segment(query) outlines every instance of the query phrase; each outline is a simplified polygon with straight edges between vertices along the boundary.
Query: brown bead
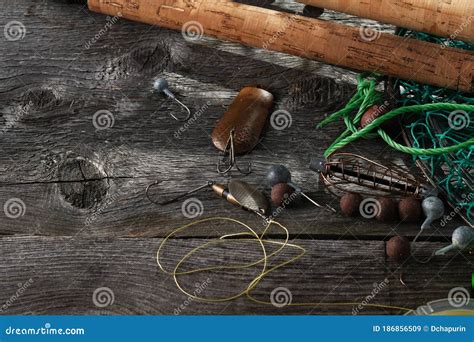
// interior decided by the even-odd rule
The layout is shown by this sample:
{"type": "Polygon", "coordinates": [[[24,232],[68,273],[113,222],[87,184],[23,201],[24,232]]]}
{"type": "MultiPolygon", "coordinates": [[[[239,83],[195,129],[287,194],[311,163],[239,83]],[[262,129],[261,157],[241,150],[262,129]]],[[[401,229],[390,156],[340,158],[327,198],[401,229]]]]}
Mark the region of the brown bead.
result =
{"type": "MultiPolygon", "coordinates": [[[[392,108],[386,103],[380,105],[374,105],[368,108],[361,118],[360,125],[363,128],[370,124],[372,122],[379,117],[389,112],[392,108]]],[[[398,117],[393,118],[388,120],[383,123],[380,127],[386,132],[391,135],[396,135],[400,131],[400,127],[398,117]]]]}
{"type": "Polygon", "coordinates": [[[356,193],[352,193],[348,192],[341,197],[340,201],[340,205],[341,213],[346,216],[353,217],[360,215],[359,210],[359,206],[363,199],[361,195],[356,193]]]}
{"type": "Polygon", "coordinates": [[[393,199],[385,197],[381,197],[377,199],[377,200],[379,204],[378,212],[376,216],[377,220],[385,222],[391,222],[396,220],[398,215],[398,210],[396,202],[393,199]]]}
{"type": "Polygon", "coordinates": [[[385,113],[385,107],[382,107],[377,105],[373,105],[367,109],[361,118],[360,124],[362,128],[364,128],[381,115],[385,113]]]}
{"type": "Polygon", "coordinates": [[[416,223],[420,221],[422,216],[422,209],[420,201],[412,197],[408,197],[401,200],[398,205],[399,217],[401,221],[406,222],[412,223],[416,223]]]}
{"type": "Polygon", "coordinates": [[[386,242],[386,254],[391,260],[399,263],[405,261],[411,255],[411,250],[410,241],[406,238],[402,236],[396,235],[386,242]]]}
{"type": "Polygon", "coordinates": [[[273,186],[271,192],[271,200],[273,204],[277,206],[281,206],[284,202],[285,200],[287,201],[291,201],[290,197],[294,192],[295,190],[290,186],[286,183],[278,183],[273,186]]]}

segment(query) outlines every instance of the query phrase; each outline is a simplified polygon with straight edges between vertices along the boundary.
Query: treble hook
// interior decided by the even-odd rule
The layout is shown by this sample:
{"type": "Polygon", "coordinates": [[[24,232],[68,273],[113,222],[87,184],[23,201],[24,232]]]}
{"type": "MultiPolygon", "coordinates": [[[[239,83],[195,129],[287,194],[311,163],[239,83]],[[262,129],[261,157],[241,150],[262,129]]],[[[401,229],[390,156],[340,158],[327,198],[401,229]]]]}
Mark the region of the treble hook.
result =
{"type": "Polygon", "coordinates": [[[149,195],[149,190],[153,187],[160,183],[160,181],[156,181],[148,185],[146,189],[145,194],[148,200],[152,203],[158,205],[165,205],[173,203],[189,195],[199,191],[207,187],[212,187],[217,182],[209,180],[206,184],[205,184],[198,187],[180,195],[170,200],[159,202],[152,200],[149,195]]]}
{"type": "Polygon", "coordinates": [[[168,82],[163,78],[159,78],[154,81],[153,88],[158,92],[162,92],[169,98],[173,100],[179,104],[182,108],[184,108],[187,113],[187,116],[183,119],[181,119],[177,117],[172,113],[169,114],[177,121],[184,122],[188,121],[191,116],[191,112],[189,108],[176,98],[176,97],[169,89],[168,82]]]}
{"type": "Polygon", "coordinates": [[[232,170],[231,169],[235,167],[241,174],[247,175],[251,173],[251,164],[249,161],[246,171],[243,171],[238,165],[236,160],[235,145],[234,141],[235,129],[231,129],[229,137],[224,152],[223,158],[218,160],[217,169],[218,174],[225,174],[232,170]]]}

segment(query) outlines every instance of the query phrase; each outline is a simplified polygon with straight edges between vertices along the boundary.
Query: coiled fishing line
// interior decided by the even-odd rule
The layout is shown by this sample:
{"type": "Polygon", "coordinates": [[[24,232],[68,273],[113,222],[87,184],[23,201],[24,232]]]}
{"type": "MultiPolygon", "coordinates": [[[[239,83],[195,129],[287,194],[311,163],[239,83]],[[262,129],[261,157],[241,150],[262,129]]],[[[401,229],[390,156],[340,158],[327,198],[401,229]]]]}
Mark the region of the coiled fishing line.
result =
{"type": "MultiPolygon", "coordinates": [[[[160,244],[156,256],[158,265],[161,271],[171,276],[179,290],[189,298],[200,302],[207,303],[228,302],[244,296],[257,304],[268,305],[275,305],[270,301],[264,301],[253,297],[251,293],[264,277],[282,267],[296,262],[307,252],[303,247],[289,242],[289,232],[287,228],[275,220],[269,220],[260,236],[255,229],[243,222],[229,217],[212,217],[194,221],[188,224],[179,227],[166,236],[160,244]],[[185,287],[179,280],[180,276],[195,274],[218,270],[240,270],[252,268],[259,265],[258,273],[242,290],[226,296],[205,297],[192,292],[185,287]],[[163,266],[162,252],[170,238],[181,232],[191,229],[198,225],[219,221],[229,224],[236,224],[244,229],[244,231],[220,236],[191,249],[172,268],[168,269],[163,266]],[[191,260],[196,253],[215,245],[224,245],[237,241],[252,244],[257,243],[262,255],[258,260],[237,264],[229,263],[221,265],[181,270],[186,262],[191,260]],[[284,241],[275,241],[263,238],[273,224],[284,233],[284,241]],[[295,256],[288,257],[270,267],[270,260],[282,254],[286,249],[292,249],[298,252],[295,256]],[[279,246],[275,251],[269,252],[268,245],[279,246]]],[[[408,311],[413,310],[409,308],[380,304],[355,302],[315,302],[289,303],[285,306],[293,307],[304,306],[355,306],[359,305],[396,310],[408,311]]]]}

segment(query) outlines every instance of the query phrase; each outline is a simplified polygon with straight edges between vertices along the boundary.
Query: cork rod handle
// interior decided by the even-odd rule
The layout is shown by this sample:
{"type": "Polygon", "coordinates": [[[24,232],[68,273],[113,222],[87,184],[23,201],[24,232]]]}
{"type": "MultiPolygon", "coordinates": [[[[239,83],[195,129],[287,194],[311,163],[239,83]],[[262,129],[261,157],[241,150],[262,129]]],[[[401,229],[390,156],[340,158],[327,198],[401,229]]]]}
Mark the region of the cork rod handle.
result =
{"type": "Polygon", "coordinates": [[[364,1],[360,0],[298,0],[299,2],[309,5],[337,11],[375,20],[405,28],[428,33],[443,37],[448,37],[454,40],[461,40],[474,43],[474,0],[418,0],[414,1],[400,0],[368,0],[364,1]]]}
{"type": "Polygon", "coordinates": [[[115,16],[120,15],[124,18],[185,32],[192,28],[195,34],[204,34],[254,47],[278,51],[360,71],[376,72],[417,82],[469,92],[474,92],[474,53],[411,39],[403,38],[390,34],[377,32],[371,35],[356,28],[332,22],[305,17],[223,0],[88,0],[89,8],[93,11],[115,16]]]}

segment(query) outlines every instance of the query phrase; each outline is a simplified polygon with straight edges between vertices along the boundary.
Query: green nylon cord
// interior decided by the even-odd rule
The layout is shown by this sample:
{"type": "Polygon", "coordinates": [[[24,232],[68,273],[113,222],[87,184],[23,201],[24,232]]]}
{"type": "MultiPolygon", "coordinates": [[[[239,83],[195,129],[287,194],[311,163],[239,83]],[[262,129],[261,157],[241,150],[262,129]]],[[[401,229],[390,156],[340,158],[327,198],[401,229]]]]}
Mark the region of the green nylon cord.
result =
{"type": "MultiPolygon", "coordinates": [[[[397,108],[375,119],[365,127],[358,130],[352,125],[347,128],[353,133],[341,139],[337,139],[325,152],[323,156],[327,157],[337,150],[345,146],[350,143],[367,136],[371,131],[380,126],[384,122],[402,114],[424,112],[422,111],[445,110],[453,111],[462,110],[468,112],[474,112],[474,105],[445,103],[436,103],[432,104],[427,104],[408,106],[397,108]]],[[[413,155],[436,155],[454,152],[463,148],[468,148],[474,144],[474,136],[464,142],[446,147],[441,147],[426,149],[424,148],[410,147],[402,145],[393,140],[386,132],[379,128],[377,131],[378,135],[390,146],[399,151],[413,155]]],[[[346,132],[342,133],[347,135],[346,132]]]]}
{"type": "MultiPolygon", "coordinates": [[[[473,189],[474,169],[474,147],[472,143],[468,147],[438,155],[420,155],[414,156],[415,160],[419,160],[425,165],[430,177],[438,187],[443,191],[455,212],[462,212],[469,222],[474,226],[474,193],[473,189]]],[[[474,116],[472,112],[457,112],[457,117],[463,120],[449,122],[450,115],[456,114],[452,112],[434,110],[425,112],[405,127],[409,133],[413,146],[420,148],[443,147],[457,144],[471,140],[474,136],[474,116]]],[[[474,105],[474,94],[464,94],[451,90],[443,89],[408,81],[398,80],[396,86],[403,90],[397,105],[404,106],[415,103],[435,103],[444,102],[474,105]]],[[[424,33],[399,30],[398,34],[411,36],[413,38],[462,49],[474,52],[474,44],[431,36],[424,33]]]]}
{"type": "MultiPolygon", "coordinates": [[[[411,81],[395,80],[392,86],[399,94],[394,103],[398,107],[378,117],[363,128],[359,128],[362,116],[372,105],[380,105],[385,97],[378,89],[381,75],[362,74],[357,77],[358,84],[356,92],[344,108],[330,115],[317,125],[318,130],[335,121],[342,121],[345,125],[345,129],[323,153],[326,158],[336,151],[360,139],[381,138],[386,144],[399,151],[411,155],[425,165],[430,177],[446,195],[455,210],[461,210],[470,222],[474,224],[474,193],[473,189],[474,169],[474,96],[451,90],[416,83],[411,81]],[[396,117],[402,117],[410,114],[410,123],[405,126],[405,131],[409,138],[411,146],[404,145],[396,141],[383,129],[382,124],[396,117]]],[[[437,37],[422,33],[399,29],[396,34],[447,46],[474,51],[474,44],[437,37]]]]}

